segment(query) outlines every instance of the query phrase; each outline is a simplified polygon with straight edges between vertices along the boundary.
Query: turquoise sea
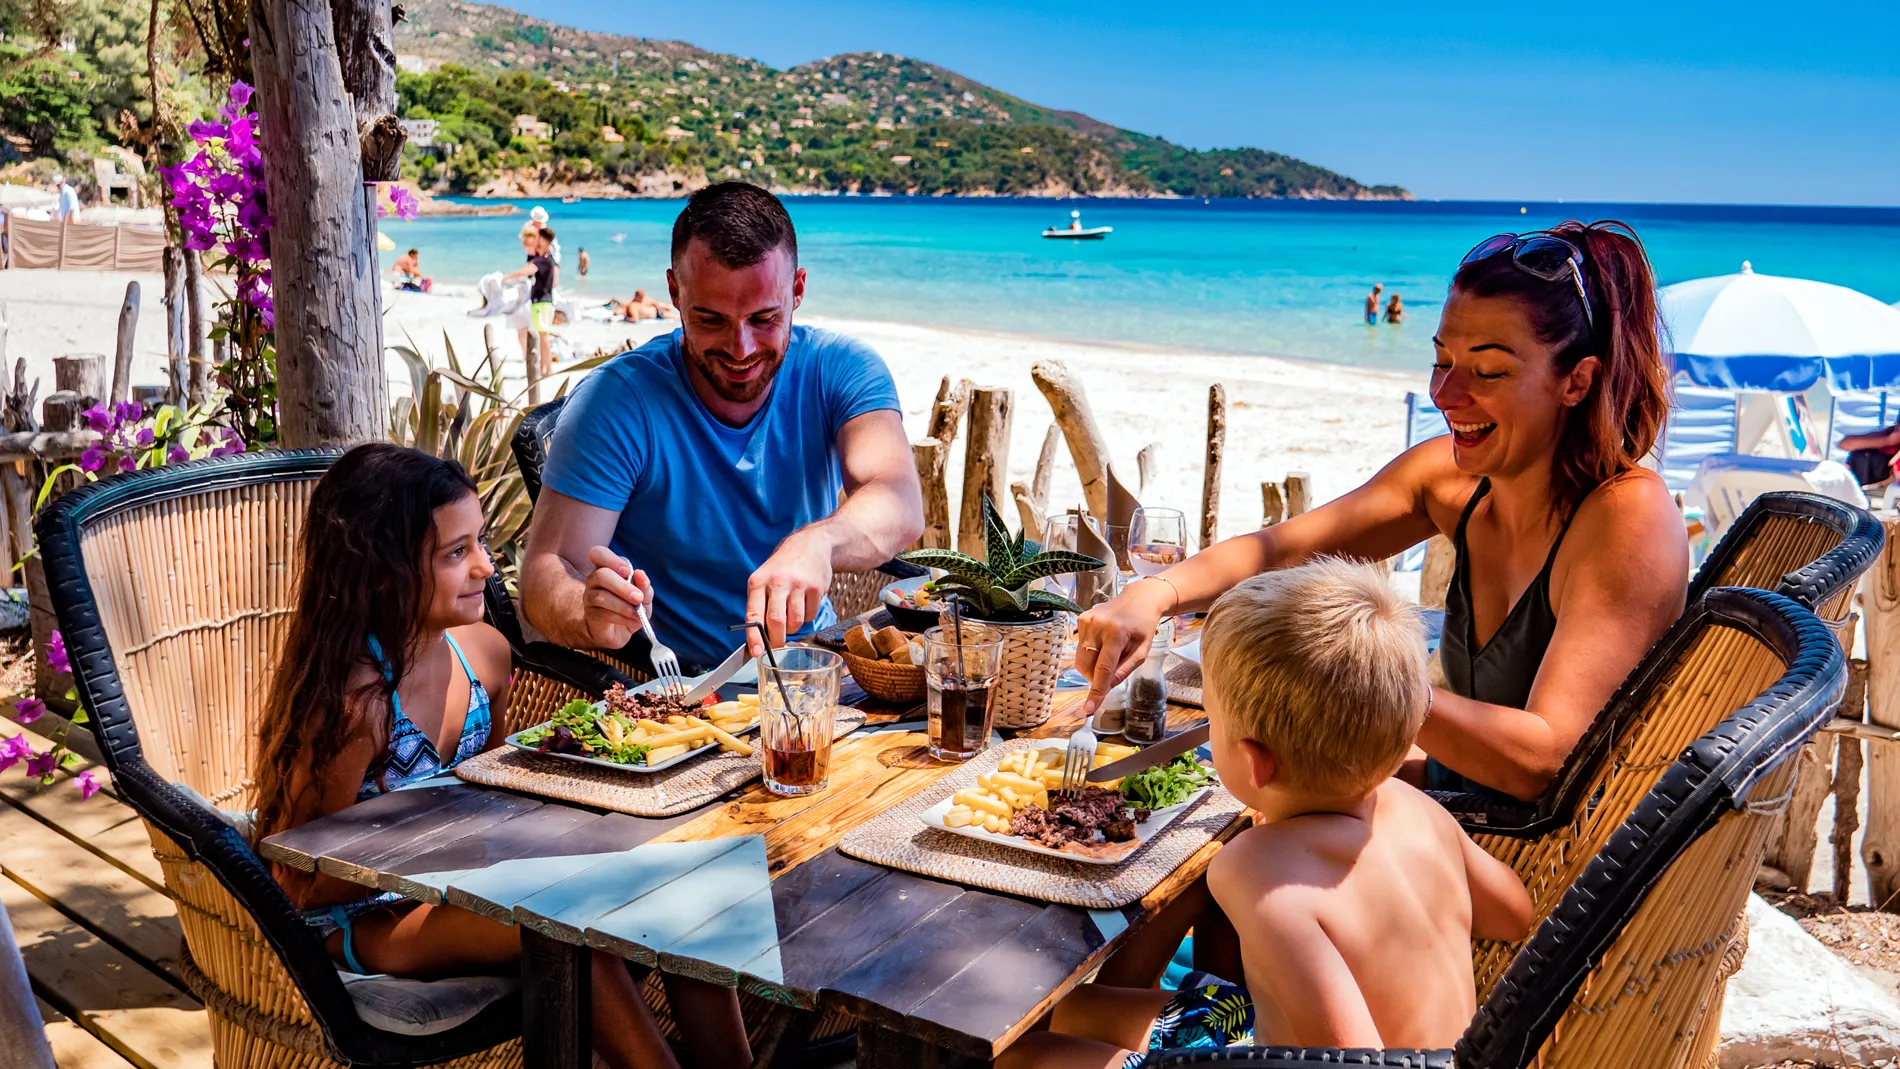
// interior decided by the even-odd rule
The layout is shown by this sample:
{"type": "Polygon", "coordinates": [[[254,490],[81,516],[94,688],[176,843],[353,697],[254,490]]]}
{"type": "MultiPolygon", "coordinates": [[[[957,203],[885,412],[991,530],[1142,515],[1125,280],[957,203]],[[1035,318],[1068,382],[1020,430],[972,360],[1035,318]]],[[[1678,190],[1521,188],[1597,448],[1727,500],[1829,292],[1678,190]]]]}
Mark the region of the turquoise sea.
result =
{"type": "MultiPolygon", "coordinates": [[[[799,234],[809,313],[1036,335],[1417,369],[1430,359],[1430,337],[1450,275],[1467,249],[1493,233],[1547,226],[1567,218],[1624,220],[1644,238],[1663,284],[1735,271],[1747,259],[1757,272],[1811,278],[1856,288],[1885,302],[1900,301],[1900,209],[1547,203],[969,199],[881,197],[787,197],[799,234]],[[1363,324],[1363,297],[1374,281],[1402,294],[1412,320],[1397,326],[1363,324]],[[1104,242],[1044,240],[1041,228],[1064,225],[1078,208],[1085,225],[1115,227],[1104,242]]],[[[562,286],[586,300],[625,299],[636,285],[663,299],[670,228],[680,201],[515,201],[547,207],[563,250],[562,286]],[[587,279],[578,279],[575,258],[583,246],[592,259],[587,279]]],[[[516,236],[525,214],[500,217],[384,220],[383,229],[399,248],[419,247],[425,273],[447,282],[471,282],[490,270],[511,270],[522,261],[516,236]]]]}

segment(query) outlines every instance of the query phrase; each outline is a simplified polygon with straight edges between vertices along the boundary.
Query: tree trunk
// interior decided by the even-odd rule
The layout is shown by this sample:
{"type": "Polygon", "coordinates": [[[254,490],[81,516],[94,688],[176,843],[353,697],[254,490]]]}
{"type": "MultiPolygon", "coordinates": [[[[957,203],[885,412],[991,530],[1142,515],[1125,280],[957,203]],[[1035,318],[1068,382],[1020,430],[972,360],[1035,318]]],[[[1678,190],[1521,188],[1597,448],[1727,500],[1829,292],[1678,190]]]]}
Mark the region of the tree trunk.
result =
{"type": "Polygon", "coordinates": [[[206,331],[201,256],[197,250],[186,250],[184,261],[188,335],[186,353],[189,364],[187,375],[187,398],[189,405],[203,404],[209,389],[210,373],[206,358],[204,343],[206,331]]]}
{"type": "Polygon", "coordinates": [[[970,392],[969,421],[957,549],[970,556],[985,561],[987,542],[982,510],[983,499],[987,495],[1000,513],[1010,499],[1007,479],[1008,457],[1013,411],[1012,391],[999,387],[978,387],[970,392]]]}
{"type": "Polygon", "coordinates": [[[188,316],[184,296],[186,251],[173,244],[164,250],[163,269],[165,294],[167,370],[166,403],[176,405],[183,401],[188,373],[187,338],[188,316]]]}
{"type": "Polygon", "coordinates": [[[109,388],[109,400],[114,404],[129,399],[131,391],[132,365],[137,324],[140,307],[140,284],[136,281],[127,282],[126,292],[119,316],[113,377],[109,388]]]}
{"type": "Polygon", "coordinates": [[[386,438],[388,409],[382,345],[378,262],[374,246],[374,187],[366,187],[359,105],[351,90],[387,95],[373,69],[384,57],[367,55],[376,43],[387,49],[388,4],[373,8],[368,0],[340,0],[337,11],[309,0],[258,0],[252,5],[251,33],[268,201],[272,216],[271,242],[281,445],[290,448],[349,444],[386,438]],[[346,81],[336,33],[340,25],[348,32],[350,81],[346,81]]]}
{"type": "MultiPolygon", "coordinates": [[[[1222,464],[1225,450],[1227,419],[1226,393],[1221,383],[1210,385],[1208,401],[1208,425],[1205,455],[1200,544],[1202,548],[1210,547],[1218,541],[1222,464]]],[[[1147,480],[1143,478],[1144,489],[1147,480]]]]}

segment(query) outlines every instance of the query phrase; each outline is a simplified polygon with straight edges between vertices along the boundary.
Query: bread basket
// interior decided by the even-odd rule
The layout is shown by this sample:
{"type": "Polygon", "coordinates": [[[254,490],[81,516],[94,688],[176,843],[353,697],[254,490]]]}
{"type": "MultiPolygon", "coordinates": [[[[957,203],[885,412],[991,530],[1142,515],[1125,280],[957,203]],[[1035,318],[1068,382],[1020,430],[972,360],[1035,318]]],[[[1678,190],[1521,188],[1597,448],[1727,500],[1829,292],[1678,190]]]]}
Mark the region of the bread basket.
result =
{"type": "Polygon", "coordinates": [[[862,657],[845,650],[840,650],[847,668],[862,689],[873,698],[890,702],[913,702],[923,699],[926,691],[925,670],[923,666],[862,657]]]}

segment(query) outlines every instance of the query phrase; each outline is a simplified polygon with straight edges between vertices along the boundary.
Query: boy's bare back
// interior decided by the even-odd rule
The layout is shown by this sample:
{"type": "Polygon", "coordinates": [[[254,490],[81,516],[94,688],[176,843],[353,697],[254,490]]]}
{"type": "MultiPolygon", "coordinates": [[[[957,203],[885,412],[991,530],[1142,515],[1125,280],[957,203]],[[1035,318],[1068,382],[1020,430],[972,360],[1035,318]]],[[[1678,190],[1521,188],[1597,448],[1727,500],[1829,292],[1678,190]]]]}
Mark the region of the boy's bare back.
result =
{"type": "Polygon", "coordinates": [[[1293,816],[1244,832],[1215,857],[1208,872],[1209,888],[1239,935],[1248,988],[1256,1003],[1255,1043],[1358,1047],[1443,1048],[1452,1046],[1476,1012],[1470,937],[1511,938],[1523,933],[1530,902],[1511,871],[1472,843],[1445,810],[1410,785],[1387,779],[1351,812],[1322,812],[1293,816]]]}

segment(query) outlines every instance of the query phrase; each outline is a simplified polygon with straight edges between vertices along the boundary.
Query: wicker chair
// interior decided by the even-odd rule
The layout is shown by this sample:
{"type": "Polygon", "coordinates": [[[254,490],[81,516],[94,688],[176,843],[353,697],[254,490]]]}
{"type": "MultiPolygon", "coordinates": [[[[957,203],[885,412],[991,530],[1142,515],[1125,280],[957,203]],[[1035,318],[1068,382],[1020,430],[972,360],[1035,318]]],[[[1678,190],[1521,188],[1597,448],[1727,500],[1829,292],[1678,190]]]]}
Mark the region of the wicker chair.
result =
{"type": "Polygon", "coordinates": [[[1712,590],[1662,642],[1673,670],[1645,681],[1660,702],[1702,706],[1730,689],[1709,675],[1737,659],[1710,662],[1707,650],[1743,645],[1751,679],[1768,667],[1767,677],[1739,699],[1720,699],[1730,714],[1684,749],[1644,754],[1657,773],[1613,826],[1581,855],[1576,878],[1491,988],[1454,1051],[1259,1048],[1151,1053],[1143,1065],[1152,1068],[1213,1064],[1272,1069],[1338,1064],[1473,1069],[1554,1069],[1640,1066],[1646,1069],[1701,1069],[1689,1056],[1704,1007],[1732,951],[1731,933],[1750,884],[1774,810],[1790,788],[1794,756],[1831,716],[1845,687],[1846,659],[1829,629],[1807,609],[1780,595],[1740,589],[1712,590]]]}
{"type": "MultiPolygon", "coordinates": [[[[213,810],[176,787],[182,783],[216,806],[254,808],[250,763],[257,733],[255,717],[294,597],[293,548],[315,483],[337,454],[325,450],[242,454],[109,478],[67,494],[43,512],[36,527],[53,603],[72,661],[78,697],[91,716],[104,760],[125,800],[144,819],[187,943],[180,971],[209,1011],[216,1061],[224,1069],[447,1065],[470,1068],[521,1066],[519,999],[505,998],[456,1028],[425,1038],[380,1031],[360,1020],[325,949],[246,841],[213,810]]],[[[510,728],[544,719],[568,699],[601,693],[614,677],[591,659],[549,647],[518,658],[509,714],[510,728]]]]}
{"type": "MultiPolygon", "coordinates": [[[[547,444],[552,437],[568,398],[563,397],[534,408],[522,418],[511,443],[530,500],[537,500],[542,485],[541,476],[547,457],[547,444]]],[[[843,620],[878,608],[878,592],[895,577],[900,579],[922,574],[924,570],[893,560],[873,571],[835,574],[828,593],[838,617],[843,620]]],[[[643,636],[636,636],[627,648],[611,653],[614,660],[640,673],[650,673],[650,666],[645,659],[645,642],[643,636]]]]}

